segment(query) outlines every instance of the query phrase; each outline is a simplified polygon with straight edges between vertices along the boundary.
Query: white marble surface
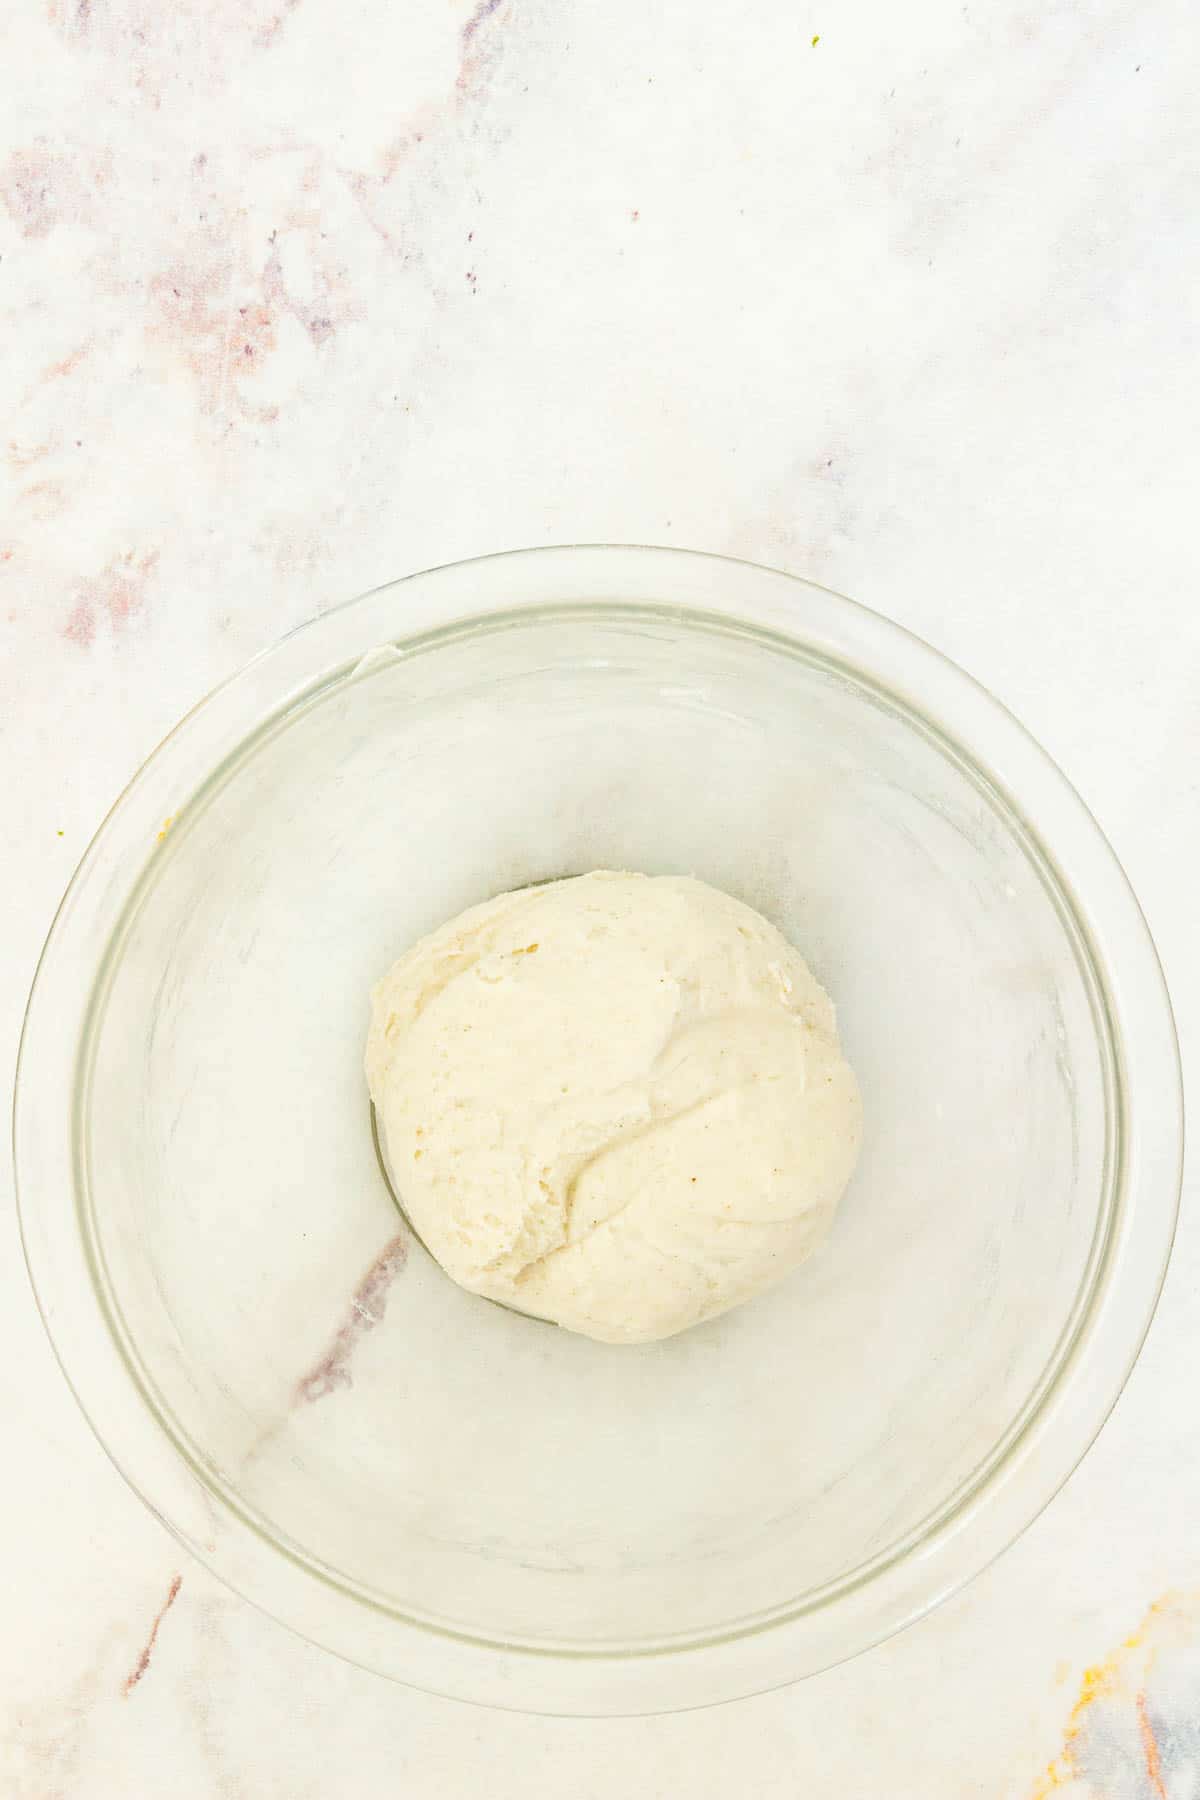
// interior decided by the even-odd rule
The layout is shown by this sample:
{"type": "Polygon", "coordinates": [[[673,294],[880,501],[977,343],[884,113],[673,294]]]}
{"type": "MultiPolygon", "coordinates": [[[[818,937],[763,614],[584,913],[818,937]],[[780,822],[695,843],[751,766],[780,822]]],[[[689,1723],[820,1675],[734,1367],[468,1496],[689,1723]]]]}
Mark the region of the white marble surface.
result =
{"type": "MultiPolygon", "coordinates": [[[[757,0],[483,0],[34,0],[4,9],[0,162],[0,381],[6,490],[0,517],[0,1033],[11,1066],[26,987],[52,909],[99,816],[176,716],[249,654],[321,607],[406,570],[516,543],[610,539],[691,545],[774,562],[855,594],[961,660],[1017,711],[1075,780],[1123,856],[1161,945],[1187,1055],[1200,1031],[1195,899],[1198,864],[1197,191],[1200,168],[1193,9],[1184,1],[757,0]]],[[[387,1685],[297,1641],[194,1566],[124,1487],[90,1436],[58,1375],[30,1299],[9,1206],[0,1283],[0,1379],[6,1428],[0,1790],[14,1800],[382,1795],[619,1800],[879,1796],[1180,1800],[1200,1794],[1200,1412],[1200,1233],[1190,1192],[1160,1314],[1126,1395],[1083,1468],[1016,1548],[935,1617],[847,1667],[770,1697],[687,1717],[585,1723],[494,1715],[387,1685]]]]}

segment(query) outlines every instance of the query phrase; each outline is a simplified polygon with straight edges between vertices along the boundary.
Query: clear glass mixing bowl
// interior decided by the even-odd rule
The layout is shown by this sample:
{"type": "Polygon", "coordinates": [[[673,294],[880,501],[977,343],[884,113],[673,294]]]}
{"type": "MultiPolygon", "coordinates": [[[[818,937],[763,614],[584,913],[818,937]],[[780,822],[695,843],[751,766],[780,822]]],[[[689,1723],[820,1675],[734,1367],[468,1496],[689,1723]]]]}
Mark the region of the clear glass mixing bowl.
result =
{"type": "Polygon", "coordinates": [[[22,1051],[15,1132],[23,1227],[35,1288],[64,1369],[102,1443],[151,1508],[230,1585],[320,1644],[415,1685],[488,1703],[561,1712],[634,1712],[703,1704],[784,1682],[853,1653],[922,1612],[986,1563],[1051,1497],[1098,1429],[1137,1353],[1165,1269],[1178,1198],[1182,1106],[1170,1008],[1148,933],[1115,859],[1067,782],[1008,715],[966,677],[901,630],[817,587],[744,563],[660,549],[574,548],[515,553],[430,572],[372,593],[294,633],[200,705],[139,773],[90,848],[56,919],[35,984],[22,1051]],[[504,1311],[457,1289],[406,1234],[376,1161],[361,1063],[369,985],[418,934],[495,891],[599,866],[696,874],[757,906],[795,940],[831,993],[866,1102],[866,1149],[828,1245],[776,1292],[679,1339],[612,1349],[504,1311]]]}

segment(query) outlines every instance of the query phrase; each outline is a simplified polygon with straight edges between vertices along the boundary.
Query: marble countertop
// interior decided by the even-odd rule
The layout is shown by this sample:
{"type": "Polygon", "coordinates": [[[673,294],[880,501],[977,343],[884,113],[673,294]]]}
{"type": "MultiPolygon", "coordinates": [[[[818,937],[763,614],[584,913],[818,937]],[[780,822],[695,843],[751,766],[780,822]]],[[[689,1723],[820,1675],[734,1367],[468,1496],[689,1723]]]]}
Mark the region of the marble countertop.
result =
{"type": "MultiPolygon", "coordinates": [[[[1200,121],[1194,98],[1194,10],[1182,0],[957,1],[745,0],[436,0],[400,6],[377,0],[33,0],[5,9],[0,194],[4,498],[0,511],[0,1053],[11,1068],[28,980],[54,905],[99,817],[174,719],[250,654],[323,607],[410,569],[520,543],[617,540],[690,545],[775,563],[855,595],[960,660],[1017,712],[1076,782],[1122,856],[1158,937],[1187,1054],[1200,1032],[1197,935],[1200,620],[1196,534],[1200,121]]],[[[1200,1306],[1200,1238],[1191,1183],[1157,1323],[1128,1388],[1084,1466],[1015,1548],[933,1617],[845,1667],[777,1694],[695,1715],[593,1723],[492,1714],[389,1685],[298,1641],[193,1565],[113,1473],[61,1380],[32,1305],[9,1205],[0,1280],[0,1387],[7,1430],[0,1789],[13,1800],[236,1797],[673,1797],[1174,1800],[1200,1795],[1200,1306]]]]}

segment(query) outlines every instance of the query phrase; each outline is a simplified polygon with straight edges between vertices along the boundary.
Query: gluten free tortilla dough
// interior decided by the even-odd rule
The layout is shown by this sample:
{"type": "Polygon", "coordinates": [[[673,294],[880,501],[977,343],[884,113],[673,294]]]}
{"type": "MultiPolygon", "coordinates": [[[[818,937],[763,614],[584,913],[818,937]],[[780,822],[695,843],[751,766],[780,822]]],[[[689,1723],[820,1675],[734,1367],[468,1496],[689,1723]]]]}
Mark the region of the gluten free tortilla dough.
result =
{"type": "Polygon", "coordinates": [[[665,1338],[747,1301],[791,1272],[823,1238],[857,1159],[861,1128],[860,1093],[839,1048],[833,1005],[796,950],[757,911],[695,879],[600,871],[503,895],[454,918],[403,955],[374,990],[365,1066],[393,1177],[414,1227],[447,1273],[465,1288],[604,1342],[631,1344],[665,1338]]]}

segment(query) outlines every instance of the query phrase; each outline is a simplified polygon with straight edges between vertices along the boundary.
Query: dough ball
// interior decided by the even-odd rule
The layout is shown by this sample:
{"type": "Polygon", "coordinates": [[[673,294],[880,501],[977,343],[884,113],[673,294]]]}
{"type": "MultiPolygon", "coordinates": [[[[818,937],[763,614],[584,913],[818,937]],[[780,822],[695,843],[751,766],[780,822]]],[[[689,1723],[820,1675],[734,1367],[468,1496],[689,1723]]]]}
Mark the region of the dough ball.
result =
{"type": "Polygon", "coordinates": [[[607,1343],[639,1343],[668,1337],[747,1300],[791,1272],[823,1238],[857,1159],[861,1104],[854,1076],[841,1055],[832,1004],[795,949],[750,907],[695,879],[599,872],[502,895],[455,918],[404,954],[374,990],[366,1066],[387,1160],[402,1203],[425,1244],[450,1276],[467,1289],[607,1343]]]}

